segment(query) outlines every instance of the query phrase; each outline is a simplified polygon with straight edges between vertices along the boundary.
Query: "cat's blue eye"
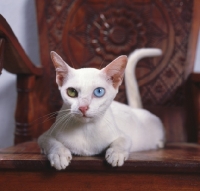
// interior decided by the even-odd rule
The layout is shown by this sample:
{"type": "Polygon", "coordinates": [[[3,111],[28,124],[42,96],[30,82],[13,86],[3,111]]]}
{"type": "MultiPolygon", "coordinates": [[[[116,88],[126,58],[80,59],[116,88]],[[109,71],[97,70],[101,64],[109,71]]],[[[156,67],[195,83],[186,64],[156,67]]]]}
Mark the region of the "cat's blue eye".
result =
{"type": "Polygon", "coordinates": [[[93,92],[96,97],[102,97],[105,93],[105,89],[101,87],[99,87],[95,89],[94,92],[93,92]]]}

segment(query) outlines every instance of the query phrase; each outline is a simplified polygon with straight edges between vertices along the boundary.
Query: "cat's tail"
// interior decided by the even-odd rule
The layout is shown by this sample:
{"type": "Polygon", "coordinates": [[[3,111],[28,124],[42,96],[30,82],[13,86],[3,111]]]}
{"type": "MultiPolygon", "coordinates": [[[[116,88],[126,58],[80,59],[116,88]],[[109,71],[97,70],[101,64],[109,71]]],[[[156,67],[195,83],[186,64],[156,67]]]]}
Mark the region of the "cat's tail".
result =
{"type": "Polygon", "coordinates": [[[143,48],[141,49],[135,50],[134,52],[129,55],[127,66],[125,72],[125,77],[126,91],[128,103],[131,107],[136,108],[142,108],[141,96],[140,95],[136,78],[135,74],[135,70],[137,62],[141,59],[145,57],[148,57],[159,56],[162,54],[162,50],[155,48],[143,48]]]}

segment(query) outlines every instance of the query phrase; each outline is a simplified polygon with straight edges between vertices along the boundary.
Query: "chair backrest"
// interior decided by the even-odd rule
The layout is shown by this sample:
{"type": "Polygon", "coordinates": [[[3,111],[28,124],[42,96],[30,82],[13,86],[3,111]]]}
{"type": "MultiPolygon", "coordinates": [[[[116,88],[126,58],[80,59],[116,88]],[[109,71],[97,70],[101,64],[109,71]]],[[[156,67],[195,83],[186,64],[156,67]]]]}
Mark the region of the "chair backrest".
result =
{"type": "MultiPolygon", "coordinates": [[[[87,67],[103,67],[118,56],[122,54],[128,55],[135,49],[145,47],[154,47],[163,49],[163,56],[156,58],[147,58],[142,60],[138,63],[136,72],[141,94],[144,107],[156,114],[162,119],[166,128],[167,138],[168,142],[179,141],[195,140],[195,137],[189,137],[191,133],[187,132],[193,129],[188,130],[187,125],[189,119],[186,107],[188,103],[185,91],[185,84],[193,68],[200,16],[199,14],[200,0],[184,0],[180,1],[172,0],[168,1],[152,0],[120,0],[116,1],[108,0],[76,0],[58,1],[52,0],[46,1],[36,0],[40,45],[41,61],[44,68],[42,77],[35,78],[32,94],[32,100],[30,104],[35,108],[31,111],[34,115],[33,120],[60,109],[62,103],[60,95],[55,82],[55,71],[49,55],[50,51],[55,51],[62,56],[65,61],[74,68],[87,67]]],[[[42,123],[42,121],[31,124],[34,139],[43,131],[49,128],[55,119],[42,123]]],[[[127,103],[124,82],[116,98],[120,102],[127,103]]]]}

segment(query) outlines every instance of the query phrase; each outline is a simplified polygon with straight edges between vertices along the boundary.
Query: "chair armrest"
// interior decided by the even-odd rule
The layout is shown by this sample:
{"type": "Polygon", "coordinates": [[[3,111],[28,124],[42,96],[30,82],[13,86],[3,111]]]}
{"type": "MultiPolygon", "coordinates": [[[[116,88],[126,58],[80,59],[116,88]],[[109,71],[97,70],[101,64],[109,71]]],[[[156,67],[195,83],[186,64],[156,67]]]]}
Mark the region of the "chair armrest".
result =
{"type": "Polygon", "coordinates": [[[19,42],[8,23],[7,22],[1,14],[0,15],[0,73],[2,68],[4,68],[8,71],[15,74],[26,74],[41,75],[42,73],[42,68],[40,67],[36,67],[30,60],[21,46],[19,42]]]}

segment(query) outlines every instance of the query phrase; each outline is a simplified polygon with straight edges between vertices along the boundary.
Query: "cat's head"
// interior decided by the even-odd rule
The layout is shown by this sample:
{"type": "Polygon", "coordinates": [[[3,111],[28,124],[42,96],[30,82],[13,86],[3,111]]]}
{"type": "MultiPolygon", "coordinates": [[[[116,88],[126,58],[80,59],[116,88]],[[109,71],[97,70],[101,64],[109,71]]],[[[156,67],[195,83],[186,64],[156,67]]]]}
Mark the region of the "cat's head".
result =
{"type": "Polygon", "coordinates": [[[56,53],[52,51],[51,56],[53,62],[56,69],[56,82],[58,85],[63,100],[65,105],[69,108],[73,116],[82,121],[90,121],[102,116],[110,105],[113,100],[118,92],[118,89],[122,82],[127,61],[127,56],[121,56],[117,58],[104,68],[100,70],[93,68],[88,68],[76,69],[72,68],[56,53]]]}

